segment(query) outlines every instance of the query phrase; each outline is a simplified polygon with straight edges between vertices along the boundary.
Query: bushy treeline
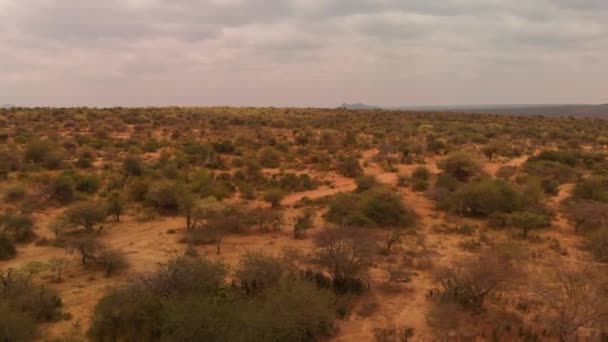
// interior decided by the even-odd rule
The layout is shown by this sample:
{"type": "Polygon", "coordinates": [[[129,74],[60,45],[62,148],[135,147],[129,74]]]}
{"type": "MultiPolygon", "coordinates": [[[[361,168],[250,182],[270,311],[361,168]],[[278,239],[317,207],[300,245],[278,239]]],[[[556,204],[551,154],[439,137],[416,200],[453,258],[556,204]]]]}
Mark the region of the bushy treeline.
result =
{"type": "Polygon", "coordinates": [[[284,258],[277,258],[257,253],[244,256],[231,284],[226,281],[228,270],[225,265],[203,259],[180,257],[171,261],[156,272],[145,276],[133,285],[113,291],[102,299],[95,309],[92,325],[88,332],[89,338],[94,341],[131,341],[135,340],[162,341],[310,341],[333,332],[333,322],[336,316],[337,302],[334,294],[301,276],[289,261],[284,258]]]}

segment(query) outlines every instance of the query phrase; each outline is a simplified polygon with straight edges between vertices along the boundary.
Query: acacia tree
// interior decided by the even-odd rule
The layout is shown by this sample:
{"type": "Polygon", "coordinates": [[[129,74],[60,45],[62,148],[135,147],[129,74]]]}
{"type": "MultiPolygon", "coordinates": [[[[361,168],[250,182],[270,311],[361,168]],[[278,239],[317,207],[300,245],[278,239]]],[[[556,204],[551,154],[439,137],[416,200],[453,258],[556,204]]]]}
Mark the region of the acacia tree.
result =
{"type": "Polygon", "coordinates": [[[363,230],[341,227],[342,228],[327,229],[316,235],[315,242],[317,249],[315,253],[315,262],[326,268],[331,275],[334,281],[334,286],[337,290],[345,292],[357,291],[363,288],[363,282],[367,276],[367,272],[373,261],[373,257],[376,253],[377,247],[373,238],[363,230]]]}
{"type": "Polygon", "coordinates": [[[562,341],[567,341],[574,337],[579,328],[592,326],[608,318],[608,293],[598,276],[599,272],[588,269],[576,270],[572,268],[565,268],[561,267],[551,274],[550,281],[544,281],[536,286],[535,292],[546,305],[548,310],[544,319],[548,324],[549,329],[562,341]]]}
{"type": "Polygon", "coordinates": [[[76,253],[80,255],[82,264],[86,265],[88,261],[94,260],[106,249],[104,245],[96,239],[95,235],[86,234],[88,235],[70,237],[65,240],[65,249],[67,253],[72,254],[76,253]]]}
{"type": "Polygon", "coordinates": [[[107,216],[107,211],[104,206],[93,202],[83,202],[67,209],[64,214],[64,222],[69,226],[76,228],[82,227],[88,232],[93,231],[95,225],[103,222],[107,216]]]}
{"type": "Polygon", "coordinates": [[[482,311],[485,300],[488,296],[502,289],[503,287],[520,274],[519,270],[515,267],[515,261],[513,256],[508,253],[503,253],[498,250],[487,251],[476,257],[458,262],[450,267],[438,269],[435,275],[442,288],[441,299],[448,302],[453,302],[458,304],[467,309],[477,312],[482,311]]]}
{"type": "Polygon", "coordinates": [[[608,203],[604,203],[592,201],[578,201],[568,205],[566,209],[568,218],[574,225],[575,229],[577,232],[581,229],[592,229],[603,226],[608,223],[608,203]]]}

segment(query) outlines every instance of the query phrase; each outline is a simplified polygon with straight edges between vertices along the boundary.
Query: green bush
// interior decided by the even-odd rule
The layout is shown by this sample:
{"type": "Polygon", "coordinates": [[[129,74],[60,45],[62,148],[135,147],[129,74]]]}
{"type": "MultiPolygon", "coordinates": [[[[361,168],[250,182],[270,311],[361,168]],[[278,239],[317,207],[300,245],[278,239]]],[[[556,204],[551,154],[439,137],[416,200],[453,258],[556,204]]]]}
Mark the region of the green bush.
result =
{"type": "Polygon", "coordinates": [[[101,183],[100,177],[94,174],[88,174],[86,175],[82,175],[75,177],[75,186],[76,190],[89,194],[94,194],[99,190],[101,183]]]}
{"type": "Polygon", "coordinates": [[[70,226],[74,228],[83,228],[87,231],[92,231],[95,225],[102,223],[108,215],[107,208],[102,204],[95,202],[81,202],[83,203],[78,203],[67,209],[64,213],[65,222],[70,226]]]}
{"type": "Polygon", "coordinates": [[[75,184],[74,180],[72,176],[64,173],[58,176],[54,179],[50,183],[47,188],[47,192],[49,200],[53,200],[58,202],[61,204],[66,204],[70,203],[75,200],[76,193],[75,184]]]}
{"type": "Polygon", "coordinates": [[[360,193],[338,193],[329,203],[329,207],[326,217],[328,221],[338,224],[344,224],[352,226],[365,227],[375,226],[384,227],[394,226],[403,227],[409,227],[414,225],[416,221],[416,216],[415,212],[404,204],[400,195],[390,190],[383,187],[375,187],[360,193]]]}
{"type": "Polygon", "coordinates": [[[559,182],[561,184],[574,181],[577,177],[577,171],[570,166],[553,161],[541,160],[529,160],[524,163],[523,168],[528,174],[542,178],[549,178],[559,182]]]}
{"type": "Polygon", "coordinates": [[[230,287],[225,284],[226,269],[223,265],[204,260],[189,259],[182,257],[170,262],[155,273],[147,276],[145,282],[110,292],[96,306],[88,336],[93,341],[121,340],[176,341],[313,341],[320,335],[331,333],[336,314],[333,293],[320,289],[313,283],[282,275],[281,264],[264,258],[255,258],[255,262],[247,261],[241,264],[242,267],[252,267],[252,270],[242,269],[248,280],[230,287]],[[259,278],[272,279],[261,286],[251,280],[259,278]]]}
{"type": "Polygon", "coordinates": [[[26,215],[12,214],[8,213],[0,216],[0,228],[6,233],[10,234],[16,242],[27,242],[32,240],[35,236],[33,230],[34,226],[34,222],[32,218],[26,215]]]}
{"type": "Polygon", "coordinates": [[[454,152],[449,154],[446,158],[438,162],[439,169],[461,182],[466,182],[472,179],[473,177],[481,175],[483,171],[481,163],[475,156],[465,152],[454,152]]]}
{"type": "Polygon", "coordinates": [[[421,166],[416,168],[412,174],[412,179],[421,181],[425,181],[427,182],[430,180],[431,174],[430,170],[423,166],[421,166]]]}
{"type": "Polygon", "coordinates": [[[602,202],[608,202],[608,178],[595,176],[587,179],[584,179],[578,182],[573,189],[572,193],[572,197],[576,199],[590,200],[602,202]]]}
{"type": "Polygon", "coordinates": [[[275,189],[277,188],[273,189],[270,189],[265,192],[263,197],[265,201],[271,204],[273,208],[276,208],[280,206],[280,201],[284,198],[285,194],[284,193],[281,189],[275,189]]]}
{"type": "Polygon", "coordinates": [[[464,185],[440,201],[440,208],[455,212],[462,215],[486,217],[496,212],[502,212],[509,213],[521,209],[523,202],[522,197],[516,189],[503,180],[485,179],[464,185]]]}

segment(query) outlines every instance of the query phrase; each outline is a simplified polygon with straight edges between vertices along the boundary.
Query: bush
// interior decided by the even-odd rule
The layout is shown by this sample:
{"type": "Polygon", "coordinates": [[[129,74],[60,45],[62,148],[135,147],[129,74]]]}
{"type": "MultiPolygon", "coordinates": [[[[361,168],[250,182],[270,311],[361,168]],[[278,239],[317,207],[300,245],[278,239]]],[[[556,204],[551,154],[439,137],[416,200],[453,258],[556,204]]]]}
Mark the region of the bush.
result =
{"type": "Polygon", "coordinates": [[[573,168],[567,165],[552,161],[540,160],[527,160],[523,167],[528,174],[542,178],[549,178],[559,182],[561,184],[574,181],[577,177],[577,171],[573,168]]]}
{"type": "Polygon", "coordinates": [[[241,282],[254,283],[262,287],[273,287],[277,285],[283,276],[283,273],[286,271],[285,266],[279,259],[270,255],[259,252],[248,252],[241,257],[240,262],[240,266],[235,275],[241,282]]]}
{"type": "Polygon", "coordinates": [[[360,165],[358,159],[354,157],[349,157],[345,159],[338,162],[337,169],[340,174],[346,177],[355,178],[363,174],[363,169],[360,165]]]}
{"type": "Polygon", "coordinates": [[[281,154],[275,149],[270,147],[266,147],[259,152],[258,159],[260,163],[263,167],[270,168],[279,168],[281,161],[281,154]]]}
{"type": "Polygon", "coordinates": [[[14,258],[16,254],[16,250],[15,246],[13,242],[6,234],[2,233],[0,233],[0,260],[8,260],[14,258]]]}
{"type": "Polygon", "coordinates": [[[101,180],[98,176],[93,174],[85,175],[76,177],[75,182],[75,186],[76,190],[89,194],[93,194],[97,192],[101,184],[101,180]]]}
{"type": "Polygon", "coordinates": [[[472,155],[465,152],[453,152],[444,159],[438,162],[438,167],[444,172],[461,182],[466,182],[474,177],[482,174],[483,172],[482,166],[479,160],[472,155]]]}
{"type": "Polygon", "coordinates": [[[129,156],[124,159],[123,164],[123,168],[125,175],[130,176],[141,176],[143,173],[144,168],[143,166],[143,162],[138,157],[134,156],[129,156]]]}
{"type": "Polygon", "coordinates": [[[265,201],[271,204],[273,208],[276,208],[280,206],[280,202],[284,197],[284,192],[280,189],[274,188],[276,189],[270,189],[265,192],[263,197],[265,201]]]}
{"type": "Polygon", "coordinates": [[[125,254],[119,251],[113,250],[105,250],[100,253],[97,261],[100,263],[108,277],[129,267],[125,254]]]}
{"type": "Polygon", "coordinates": [[[416,216],[415,212],[403,203],[400,195],[382,187],[376,187],[358,194],[348,193],[340,193],[330,200],[329,207],[326,217],[328,221],[338,224],[343,224],[351,226],[364,227],[376,226],[383,227],[393,226],[406,227],[414,226],[416,220],[416,216]]]}
{"type": "Polygon", "coordinates": [[[325,268],[332,276],[334,289],[338,292],[342,293],[353,292],[360,292],[365,289],[365,284],[369,267],[373,264],[373,258],[378,249],[373,238],[372,238],[363,231],[349,228],[339,228],[337,229],[327,229],[319,233],[315,238],[315,243],[317,247],[314,258],[315,262],[325,268]]]}
{"type": "Polygon", "coordinates": [[[450,194],[440,202],[440,207],[444,209],[452,211],[462,215],[486,217],[496,212],[501,212],[510,213],[522,208],[523,202],[521,195],[509,184],[502,180],[484,179],[473,183],[466,184],[459,188],[454,192],[450,194]]]}
{"type": "Polygon", "coordinates": [[[375,176],[371,175],[363,175],[356,178],[356,183],[357,187],[356,191],[359,192],[363,192],[368,190],[378,185],[380,185],[379,184],[375,176]]]}
{"type": "Polygon", "coordinates": [[[421,192],[425,191],[429,188],[429,184],[430,185],[428,181],[420,179],[416,179],[418,180],[414,180],[412,186],[412,190],[416,192],[421,192]]]}
{"type": "Polygon", "coordinates": [[[0,217],[0,226],[4,232],[10,234],[16,242],[27,242],[32,240],[35,236],[34,231],[33,233],[34,222],[31,217],[23,215],[9,214],[5,214],[0,217]]]}
{"type": "Polygon", "coordinates": [[[62,174],[53,179],[50,184],[47,188],[48,199],[56,201],[62,204],[67,204],[72,202],[75,198],[76,192],[74,179],[70,175],[66,174],[62,174]]]}
{"type": "Polygon", "coordinates": [[[185,196],[185,192],[184,188],[174,182],[164,181],[155,184],[151,187],[146,196],[146,200],[147,204],[159,210],[165,214],[175,214],[179,213],[181,200],[185,196]]]}
{"type": "MultiPolygon", "coordinates": [[[[234,284],[230,287],[225,284],[226,269],[223,265],[205,260],[192,259],[181,257],[163,265],[158,272],[145,276],[143,282],[110,292],[96,305],[90,329],[87,334],[90,339],[96,341],[115,340],[214,341],[312,341],[320,335],[330,333],[335,318],[334,297],[329,291],[320,289],[314,284],[307,281],[286,277],[275,282],[280,264],[266,260],[242,263],[260,270],[261,264],[264,276],[271,275],[273,280],[264,284],[264,291],[252,291],[260,288],[252,283],[234,284]]],[[[243,270],[248,275],[255,275],[252,279],[258,278],[260,272],[243,270]]]]}
{"type": "Polygon", "coordinates": [[[50,142],[46,141],[38,140],[34,140],[27,144],[25,148],[24,157],[25,161],[29,161],[31,162],[40,164],[44,162],[45,160],[53,150],[53,147],[50,142]]]}
{"type": "Polygon", "coordinates": [[[81,227],[90,232],[94,229],[94,226],[103,222],[107,216],[107,210],[105,206],[95,202],[82,202],[84,203],[79,203],[67,209],[64,213],[64,218],[69,227],[77,228],[81,227]]]}
{"type": "Polygon", "coordinates": [[[421,166],[416,168],[412,174],[412,179],[416,180],[425,181],[429,182],[431,175],[431,173],[428,168],[424,167],[425,166],[421,166]]]}
{"type": "Polygon", "coordinates": [[[0,301],[0,341],[8,341],[23,342],[32,340],[34,336],[36,328],[35,322],[28,314],[14,311],[10,309],[8,305],[0,301]]]}
{"type": "Polygon", "coordinates": [[[575,199],[579,199],[596,201],[603,202],[608,202],[608,178],[600,177],[596,177],[598,176],[582,180],[575,185],[572,192],[572,197],[575,199]]]}

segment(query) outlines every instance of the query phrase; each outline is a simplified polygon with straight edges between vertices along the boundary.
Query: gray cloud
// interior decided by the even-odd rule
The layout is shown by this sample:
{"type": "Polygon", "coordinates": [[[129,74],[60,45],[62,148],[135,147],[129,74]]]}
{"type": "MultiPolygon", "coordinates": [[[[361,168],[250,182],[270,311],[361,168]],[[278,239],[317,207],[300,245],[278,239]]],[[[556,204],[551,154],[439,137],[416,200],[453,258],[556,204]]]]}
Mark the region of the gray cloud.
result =
{"type": "Polygon", "coordinates": [[[608,2],[604,0],[337,0],[27,0],[0,0],[0,101],[28,105],[214,105],[219,104],[333,106],[342,101],[362,101],[386,105],[534,102],[605,102],[606,79],[598,76],[608,68],[608,2]],[[577,87],[577,82],[585,82],[585,87],[577,87]]]}

